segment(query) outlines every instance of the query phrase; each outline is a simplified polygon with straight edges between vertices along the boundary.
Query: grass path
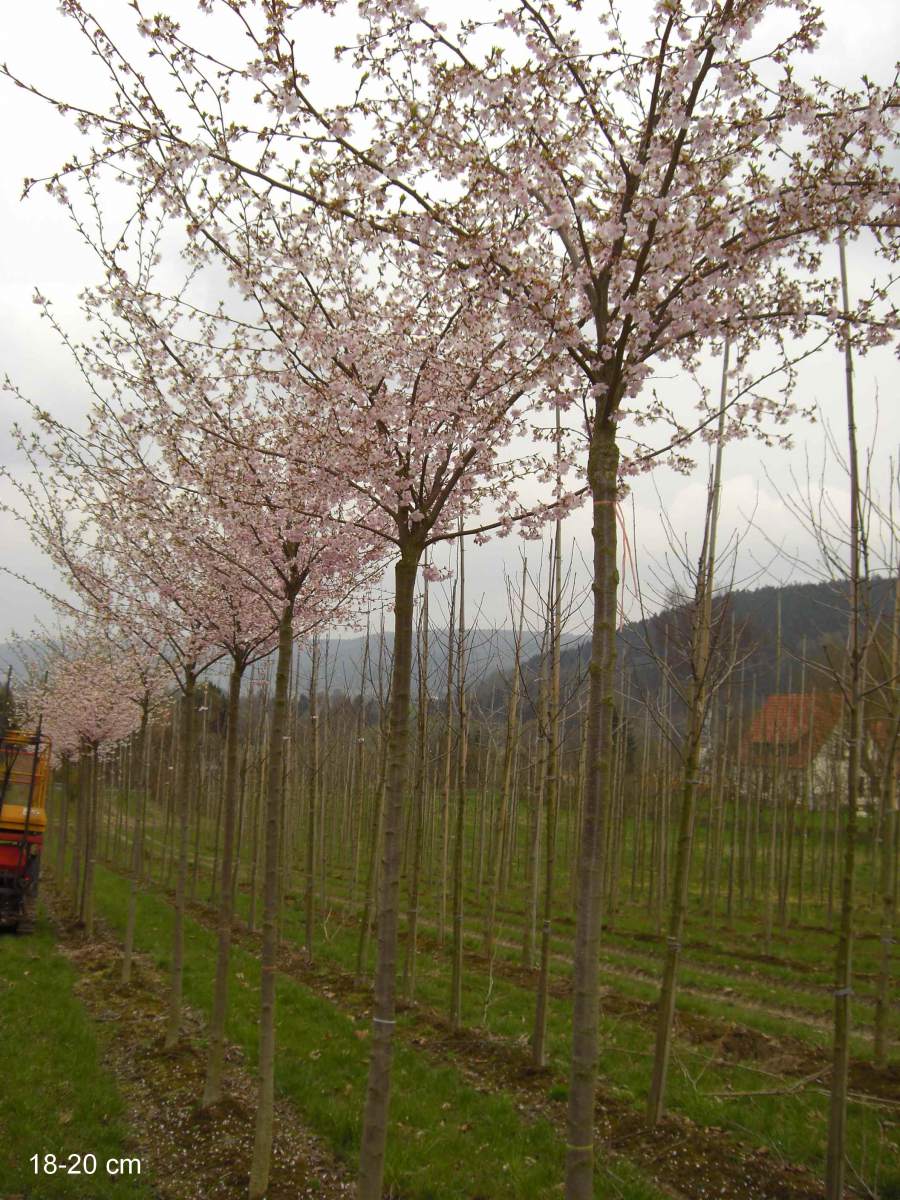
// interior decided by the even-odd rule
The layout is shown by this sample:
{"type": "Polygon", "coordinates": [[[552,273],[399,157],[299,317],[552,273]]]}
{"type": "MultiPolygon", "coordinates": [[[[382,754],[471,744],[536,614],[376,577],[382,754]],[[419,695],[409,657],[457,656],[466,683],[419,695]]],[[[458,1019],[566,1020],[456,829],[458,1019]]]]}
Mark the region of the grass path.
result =
{"type": "Polygon", "coordinates": [[[54,932],[46,916],[42,915],[34,933],[23,937],[12,933],[0,933],[0,1027],[3,1035],[4,1059],[0,1079],[0,1195],[14,1194],[40,1200],[150,1200],[155,1195],[145,1174],[138,1178],[129,1165],[127,1182],[109,1173],[106,1165],[113,1159],[118,1174],[120,1160],[132,1158],[136,1148],[129,1136],[124,1105],[113,1076],[102,1063],[108,1030],[98,1031],[76,993],[77,974],[70,962],[56,949],[54,932]],[[68,1170],[36,1175],[30,1157],[34,1154],[52,1154],[67,1168],[81,1165],[73,1156],[95,1155],[97,1167],[93,1174],[70,1174],[68,1170]]]}

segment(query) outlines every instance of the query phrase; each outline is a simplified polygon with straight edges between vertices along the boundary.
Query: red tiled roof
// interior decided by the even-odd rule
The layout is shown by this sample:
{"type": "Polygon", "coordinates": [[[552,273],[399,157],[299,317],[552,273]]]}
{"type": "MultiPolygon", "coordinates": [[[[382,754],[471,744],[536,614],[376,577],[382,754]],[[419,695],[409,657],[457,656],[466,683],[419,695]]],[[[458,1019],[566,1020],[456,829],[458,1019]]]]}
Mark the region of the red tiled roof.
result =
{"type": "Polygon", "coordinates": [[[834,729],[841,715],[841,696],[835,693],[814,692],[771,695],[752,719],[745,744],[745,756],[779,748],[786,766],[801,766],[815,756],[834,729]]]}

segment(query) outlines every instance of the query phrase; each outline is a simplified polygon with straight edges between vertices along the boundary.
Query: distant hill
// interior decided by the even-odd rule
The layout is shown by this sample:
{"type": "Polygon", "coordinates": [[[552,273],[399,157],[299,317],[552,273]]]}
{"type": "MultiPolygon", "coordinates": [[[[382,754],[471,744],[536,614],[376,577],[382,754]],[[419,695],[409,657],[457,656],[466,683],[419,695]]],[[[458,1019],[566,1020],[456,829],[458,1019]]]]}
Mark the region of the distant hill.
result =
{"type": "MultiPolygon", "coordinates": [[[[827,664],[826,649],[831,651],[831,661],[838,662],[847,636],[849,616],[849,588],[845,583],[827,581],[736,591],[718,600],[719,635],[729,641],[733,627],[743,661],[736,673],[748,691],[753,687],[759,701],[776,692],[799,691],[805,672],[807,686],[825,686],[825,675],[815,664],[827,664]],[[780,661],[776,633],[780,623],[780,661]]],[[[684,610],[668,610],[638,625],[626,627],[620,638],[635,679],[651,689],[659,685],[659,670],[646,648],[649,642],[659,654],[667,632],[685,624],[684,610]]],[[[895,582],[892,578],[873,579],[868,590],[869,620],[883,619],[892,612],[895,582]]]]}
{"type": "MultiPolygon", "coordinates": [[[[829,647],[833,661],[840,661],[840,649],[846,640],[849,611],[849,591],[845,583],[820,582],[761,587],[717,597],[713,614],[722,648],[736,637],[740,662],[729,683],[729,697],[737,705],[743,692],[744,712],[749,713],[753,696],[759,705],[769,694],[800,690],[801,685],[827,687],[827,677],[815,664],[826,662],[825,647],[829,647]],[[780,605],[781,649],[779,666],[775,640],[780,605]]],[[[628,691],[633,708],[647,698],[660,699],[662,674],[657,660],[668,654],[669,663],[682,675],[686,669],[683,650],[684,632],[689,626],[689,612],[684,607],[666,609],[644,621],[629,623],[616,635],[620,692],[628,691]]],[[[564,646],[561,655],[561,687],[570,696],[585,685],[589,656],[589,641],[583,638],[564,646]]],[[[887,577],[873,580],[869,590],[870,619],[885,618],[892,612],[895,581],[887,577]]],[[[479,687],[479,696],[488,709],[504,702],[503,680],[488,679],[479,687]]],[[[540,659],[534,654],[523,667],[526,690],[530,696],[536,696],[540,659]]]]}
{"type": "MultiPolygon", "coordinates": [[[[467,679],[473,688],[487,681],[505,693],[505,678],[514,660],[514,631],[503,629],[473,628],[466,633],[467,660],[467,679]]],[[[329,690],[358,694],[365,649],[365,635],[349,637],[333,637],[328,640],[328,668],[329,690]]],[[[429,692],[439,700],[446,688],[447,647],[448,639],[447,630],[431,627],[429,637],[429,692]]],[[[369,650],[366,689],[370,694],[376,690],[379,656],[382,652],[380,634],[371,634],[369,641],[369,650]]],[[[296,658],[297,676],[301,690],[308,687],[311,662],[307,651],[301,649],[296,658]]],[[[523,658],[530,658],[538,655],[540,643],[539,635],[525,633],[523,637],[523,658]]],[[[393,632],[385,632],[383,649],[386,687],[393,650],[393,632]]],[[[320,689],[325,689],[325,645],[323,641],[320,653],[320,689]]],[[[414,674],[417,679],[417,664],[414,660],[414,674]]]]}

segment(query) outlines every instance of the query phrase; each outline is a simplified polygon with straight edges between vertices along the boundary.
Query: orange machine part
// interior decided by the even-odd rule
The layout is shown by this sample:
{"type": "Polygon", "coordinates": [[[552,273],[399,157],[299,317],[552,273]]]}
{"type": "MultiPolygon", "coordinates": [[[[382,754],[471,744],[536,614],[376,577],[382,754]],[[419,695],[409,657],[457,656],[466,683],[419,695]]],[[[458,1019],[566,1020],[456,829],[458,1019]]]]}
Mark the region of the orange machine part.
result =
{"type": "Polygon", "coordinates": [[[30,842],[32,834],[40,838],[47,825],[46,803],[49,784],[51,747],[49,739],[42,738],[36,765],[33,739],[21,731],[9,731],[0,742],[0,780],[6,780],[3,803],[0,809],[0,870],[5,866],[4,859],[7,849],[2,845],[11,840],[3,834],[16,833],[20,841],[27,828],[30,842]],[[33,780],[34,784],[29,808],[29,794],[33,780]]]}

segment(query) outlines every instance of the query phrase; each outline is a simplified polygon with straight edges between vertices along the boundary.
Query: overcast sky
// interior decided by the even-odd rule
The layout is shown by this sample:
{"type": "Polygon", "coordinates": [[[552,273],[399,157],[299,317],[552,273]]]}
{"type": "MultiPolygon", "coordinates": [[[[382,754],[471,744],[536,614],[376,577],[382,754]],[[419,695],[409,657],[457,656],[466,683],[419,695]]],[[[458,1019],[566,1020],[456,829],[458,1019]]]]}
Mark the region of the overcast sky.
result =
{"type": "MultiPolygon", "coordinates": [[[[35,288],[53,300],[58,316],[75,332],[79,331],[78,289],[96,278],[96,263],[80,245],[65,213],[42,193],[21,203],[21,179],[46,173],[64,160],[76,144],[64,121],[43,104],[0,80],[0,252],[0,378],[8,374],[25,392],[60,418],[76,422],[86,403],[82,385],[31,300],[35,288]]],[[[765,449],[749,441],[727,445],[721,542],[753,516],[756,527],[744,535],[737,577],[762,582],[804,578],[790,562],[797,557],[814,571],[816,560],[813,544],[779,498],[794,491],[791,476],[804,477],[807,456],[818,473],[825,450],[822,428],[796,423],[793,450],[765,449]]],[[[0,4],[0,55],[12,68],[71,99],[94,99],[90,60],[54,0],[0,4]]],[[[822,75],[848,82],[865,73],[882,82],[890,76],[900,41],[900,7],[889,0],[823,0],[828,32],[814,67],[822,75]]],[[[697,472],[689,479],[664,470],[639,481],[623,517],[636,528],[635,553],[647,581],[665,546],[659,512],[661,504],[678,534],[695,530],[702,515],[707,467],[703,451],[697,472]]],[[[888,461],[900,442],[899,370],[895,356],[886,349],[857,364],[857,390],[862,444],[876,437],[876,406],[879,412],[874,477],[883,492],[887,485],[888,461]]],[[[522,542],[514,538],[471,550],[467,563],[467,585],[486,623],[507,624],[503,569],[515,570],[522,542]]],[[[802,371],[801,392],[804,402],[815,401],[840,435],[844,401],[841,357],[836,350],[822,354],[802,371]]],[[[60,586],[13,516],[0,512],[0,565],[54,589],[60,586]]],[[[14,629],[26,636],[38,621],[50,619],[49,605],[33,589],[6,576],[0,584],[0,641],[14,629]]],[[[313,86],[324,96],[338,84],[327,54],[320,53],[334,29],[317,17],[308,24],[307,57],[316,64],[313,86]]],[[[8,395],[0,398],[0,459],[17,471],[9,435],[10,423],[22,415],[8,395]]],[[[872,274],[873,262],[863,247],[851,247],[850,269],[854,290],[862,291],[872,274]]],[[[584,509],[566,522],[575,559],[588,548],[589,515],[584,509]]],[[[846,490],[841,470],[832,464],[825,475],[836,507],[846,510],[846,490]]],[[[96,10],[119,22],[128,16],[127,0],[102,0],[96,10]]],[[[637,30],[650,7],[649,0],[628,0],[628,23],[637,30]]],[[[194,0],[177,0],[162,6],[177,15],[193,15],[194,0]]],[[[664,385],[688,396],[686,382],[673,377],[664,385]]],[[[0,499],[10,501],[12,490],[0,481],[0,499]]]]}

